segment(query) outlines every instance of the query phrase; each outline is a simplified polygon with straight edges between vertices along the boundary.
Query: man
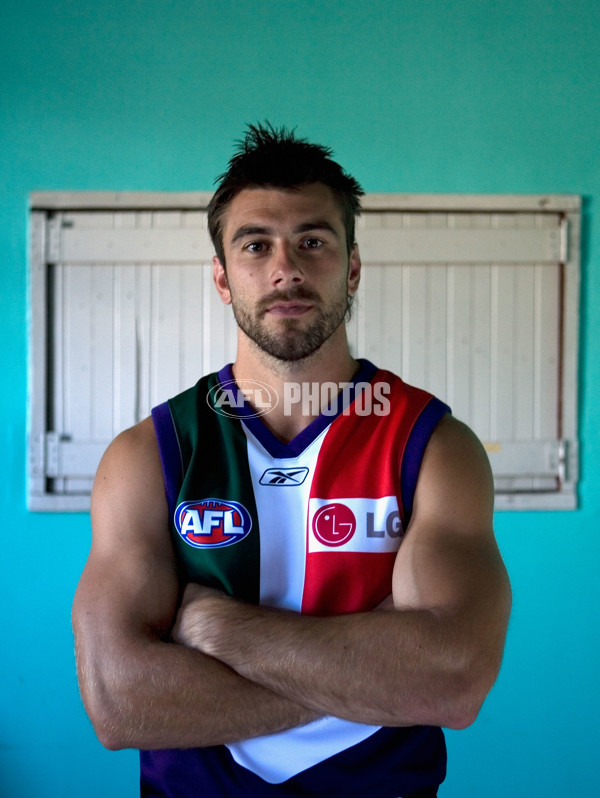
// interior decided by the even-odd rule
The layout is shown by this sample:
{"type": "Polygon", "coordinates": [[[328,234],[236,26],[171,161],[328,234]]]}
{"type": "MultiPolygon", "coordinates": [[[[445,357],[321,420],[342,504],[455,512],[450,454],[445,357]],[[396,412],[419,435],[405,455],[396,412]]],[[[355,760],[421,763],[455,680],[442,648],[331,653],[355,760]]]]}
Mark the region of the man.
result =
{"type": "Polygon", "coordinates": [[[142,796],[434,796],[446,772],[442,726],[461,728],[472,723],[499,670],[510,606],[510,588],[492,531],[493,486],[487,459],[478,440],[440,401],[349,353],[344,320],[359,283],[361,264],[353,230],[362,190],[330,157],[331,151],[271,127],[251,127],[210,203],[209,226],[215,247],[214,281],[223,303],[231,304],[239,327],[236,363],[154,410],[153,416],[117,437],[104,456],[95,481],[92,504],[93,544],[75,599],[73,614],[81,694],[101,742],[110,749],[141,748],[142,796]],[[281,400],[265,409],[254,393],[246,399],[239,388],[262,385],[281,400]]]}

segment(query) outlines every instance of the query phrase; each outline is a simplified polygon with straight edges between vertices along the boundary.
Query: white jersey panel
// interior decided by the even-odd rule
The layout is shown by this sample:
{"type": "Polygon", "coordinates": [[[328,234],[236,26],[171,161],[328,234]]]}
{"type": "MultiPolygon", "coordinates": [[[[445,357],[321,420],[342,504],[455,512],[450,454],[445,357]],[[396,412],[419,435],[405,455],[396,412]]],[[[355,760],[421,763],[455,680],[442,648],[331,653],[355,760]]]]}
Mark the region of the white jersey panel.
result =
{"type": "Polygon", "coordinates": [[[312,478],[326,430],[298,457],[280,459],[272,457],[248,429],[243,424],[248,443],[248,458],[258,516],[260,520],[260,604],[297,611],[301,610],[305,576],[306,554],[306,522],[312,478]]]}
{"type": "Polygon", "coordinates": [[[280,783],[328,758],[361,742],[379,730],[381,727],[350,722],[327,716],[304,726],[297,727],[286,732],[271,735],[267,735],[227,746],[236,762],[255,773],[269,783],[280,783]]]}
{"type": "MultiPolygon", "coordinates": [[[[244,429],[248,443],[248,457],[260,527],[260,604],[296,611],[301,611],[304,584],[307,543],[307,517],[311,484],[319,454],[327,429],[297,458],[273,458],[244,425],[244,429]]],[[[377,731],[380,727],[350,722],[333,717],[324,717],[312,723],[280,733],[255,738],[227,745],[235,761],[270,783],[281,783],[302,771],[362,741],[377,731]]]]}

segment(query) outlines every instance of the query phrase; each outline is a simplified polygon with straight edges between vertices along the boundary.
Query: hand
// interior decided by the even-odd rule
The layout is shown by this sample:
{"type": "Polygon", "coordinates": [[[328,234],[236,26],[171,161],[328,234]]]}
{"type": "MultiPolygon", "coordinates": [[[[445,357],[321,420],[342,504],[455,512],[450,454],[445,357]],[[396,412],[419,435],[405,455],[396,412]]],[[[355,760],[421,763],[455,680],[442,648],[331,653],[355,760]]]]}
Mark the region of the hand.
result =
{"type": "Polygon", "coordinates": [[[201,651],[206,654],[213,655],[215,639],[215,622],[218,617],[219,608],[235,604],[233,600],[220,591],[195,583],[188,583],[185,588],[174,626],[171,635],[174,642],[201,651]]]}

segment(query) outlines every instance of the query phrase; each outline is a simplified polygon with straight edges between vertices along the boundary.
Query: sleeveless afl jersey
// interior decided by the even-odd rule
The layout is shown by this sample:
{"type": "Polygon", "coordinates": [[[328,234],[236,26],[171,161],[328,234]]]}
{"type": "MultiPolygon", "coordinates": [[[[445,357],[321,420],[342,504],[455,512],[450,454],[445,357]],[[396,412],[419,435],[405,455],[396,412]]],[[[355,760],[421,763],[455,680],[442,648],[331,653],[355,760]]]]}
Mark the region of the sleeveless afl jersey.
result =
{"type": "MultiPolygon", "coordinates": [[[[230,366],[201,379],[199,384],[152,410],[164,476],[172,536],[182,582],[194,581],[220,589],[240,600],[318,616],[372,610],[390,593],[394,560],[410,518],[413,496],[424,451],[432,431],[449,408],[430,394],[405,384],[400,378],[361,360],[360,371],[339,397],[339,405],[324,412],[287,445],[272,434],[236,386],[230,366]]],[[[142,795],[187,798],[194,796],[278,796],[352,795],[399,796],[440,784],[445,775],[445,747],[441,729],[430,727],[383,728],[328,717],[284,732],[211,748],[141,752],[142,795]]]]}

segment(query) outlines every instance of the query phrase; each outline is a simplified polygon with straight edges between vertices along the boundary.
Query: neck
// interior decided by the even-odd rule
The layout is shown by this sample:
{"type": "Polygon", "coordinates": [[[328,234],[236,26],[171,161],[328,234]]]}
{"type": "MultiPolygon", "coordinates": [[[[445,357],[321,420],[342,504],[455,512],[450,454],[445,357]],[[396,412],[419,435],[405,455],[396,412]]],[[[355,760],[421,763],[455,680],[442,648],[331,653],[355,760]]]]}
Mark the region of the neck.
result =
{"type": "Polygon", "coordinates": [[[261,418],[267,427],[282,441],[289,442],[323,412],[316,398],[322,396],[331,399],[331,392],[321,391],[323,383],[335,383],[341,392],[343,384],[350,382],[358,369],[358,363],[350,354],[343,324],[338,335],[334,335],[310,356],[297,361],[281,361],[265,353],[243,335],[238,342],[238,353],[232,370],[236,380],[256,380],[266,384],[275,391],[280,400],[276,407],[261,418]],[[284,396],[297,398],[297,402],[282,402],[284,396]],[[302,402],[302,395],[311,395],[312,401],[302,402]]]}

